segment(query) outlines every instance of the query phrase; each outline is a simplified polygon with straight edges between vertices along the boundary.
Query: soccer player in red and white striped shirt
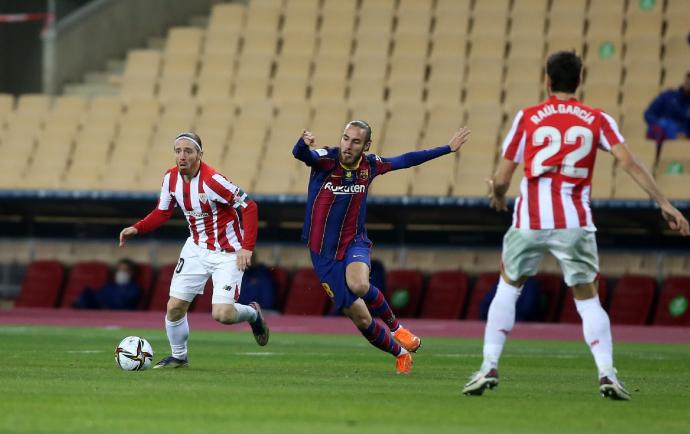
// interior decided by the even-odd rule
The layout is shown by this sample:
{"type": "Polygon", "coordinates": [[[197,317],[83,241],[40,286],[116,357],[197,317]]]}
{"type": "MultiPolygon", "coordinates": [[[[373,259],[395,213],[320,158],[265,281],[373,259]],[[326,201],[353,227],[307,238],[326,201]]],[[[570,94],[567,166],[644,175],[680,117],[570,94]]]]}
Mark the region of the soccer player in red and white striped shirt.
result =
{"type": "Polygon", "coordinates": [[[204,287],[209,277],[213,278],[212,317],[223,325],[249,321],[257,343],[263,346],[268,342],[269,330],[258,303],[243,305],[236,303],[240,295],[243,272],[249,266],[257,237],[258,217],[257,205],[239,188],[210,166],[202,162],[203,150],[201,139],[195,133],[182,133],[176,137],[174,144],[176,165],[165,173],[157,207],[143,219],[133,225],[122,230],[120,234],[120,247],[124,246],[125,240],[133,236],[153,231],[168,220],[176,206],[182,209],[189,225],[190,235],[183,248],[172,278],[165,322],[167,334],[173,353],[159,362],[154,368],[187,366],[187,343],[189,332],[186,313],[195,296],[203,293],[204,287]]]}
{"type": "Polygon", "coordinates": [[[594,225],[589,204],[592,175],[597,148],[612,153],[618,163],[660,206],[663,217],[671,228],[689,236],[688,221],[662,194],[646,168],[632,155],[619,131],[615,120],[603,111],[578,102],[574,95],[580,83],[582,64],[576,53],[561,51],[549,57],[546,67],[550,97],[540,104],[519,111],[503,143],[503,158],[490,182],[490,205],[497,210],[506,210],[506,194],[510,180],[518,164],[524,161],[524,175],[513,215],[513,224],[504,237],[500,281],[489,311],[485,331],[484,360],[479,371],[473,375],[463,389],[464,394],[479,395],[498,384],[497,366],[507,336],[515,322],[515,305],[525,279],[536,274],[540,262],[546,252],[553,254],[559,262],[567,285],[572,289],[577,309],[582,319],[584,338],[590,348],[599,372],[600,391],[605,397],[627,400],[631,397],[617,379],[612,356],[612,343],[609,318],[601,306],[597,292],[598,259],[594,225]]]}

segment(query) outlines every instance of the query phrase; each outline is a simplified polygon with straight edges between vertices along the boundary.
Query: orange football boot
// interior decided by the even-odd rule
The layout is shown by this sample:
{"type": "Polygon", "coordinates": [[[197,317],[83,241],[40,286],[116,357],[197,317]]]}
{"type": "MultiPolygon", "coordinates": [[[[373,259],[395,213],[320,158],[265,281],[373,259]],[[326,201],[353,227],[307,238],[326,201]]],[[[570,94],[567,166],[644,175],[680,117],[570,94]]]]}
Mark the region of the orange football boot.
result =
{"type": "Polygon", "coordinates": [[[404,354],[400,354],[396,359],[396,370],[397,374],[410,374],[412,369],[413,363],[413,359],[411,353],[405,352],[404,354]]]}
{"type": "Polygon", "coordinates": [[[421,346],[421,342],[420,338],[411,333],[410,331],[402,326],[399,327],[393,334],[394,339],[404,348],[408,351],[413,353],[417,351],[421,346]]]}

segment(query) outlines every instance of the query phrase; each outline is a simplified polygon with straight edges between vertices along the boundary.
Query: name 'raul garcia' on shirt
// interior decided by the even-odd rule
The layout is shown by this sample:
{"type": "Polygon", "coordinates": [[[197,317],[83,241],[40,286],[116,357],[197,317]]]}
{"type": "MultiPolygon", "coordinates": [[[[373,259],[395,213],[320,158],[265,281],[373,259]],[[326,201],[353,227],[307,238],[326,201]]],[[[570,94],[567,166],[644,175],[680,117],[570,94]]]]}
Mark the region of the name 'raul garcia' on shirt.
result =
{"type": "Polygon", "coordinates": [[[554,114],[570,114],[576,116],[585,122],[590,125],[594,122],[595,116],[588,111],[578,106],[566,104],[559,104],[555,106],[552,104],[547,104],[535,114],[530,117],[530,121],[534,124],[537,125],[545,119],[554,114]]]}

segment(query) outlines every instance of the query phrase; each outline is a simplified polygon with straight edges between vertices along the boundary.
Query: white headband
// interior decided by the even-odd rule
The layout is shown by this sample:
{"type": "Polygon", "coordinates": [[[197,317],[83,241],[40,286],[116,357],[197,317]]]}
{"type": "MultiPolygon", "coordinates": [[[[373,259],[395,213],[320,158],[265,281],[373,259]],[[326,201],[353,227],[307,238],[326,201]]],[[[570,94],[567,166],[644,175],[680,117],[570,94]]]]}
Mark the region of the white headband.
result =
{"type": "Polygon", "coordinates": [[[190,141],[194,143],[197,148],[200,152],[203,152],[202,148],[199,142],[198,142],[193,138],[187,135],[180,135],[175,139],[175,143],[176,143],[181,140],[185,139],[190,141]]]}

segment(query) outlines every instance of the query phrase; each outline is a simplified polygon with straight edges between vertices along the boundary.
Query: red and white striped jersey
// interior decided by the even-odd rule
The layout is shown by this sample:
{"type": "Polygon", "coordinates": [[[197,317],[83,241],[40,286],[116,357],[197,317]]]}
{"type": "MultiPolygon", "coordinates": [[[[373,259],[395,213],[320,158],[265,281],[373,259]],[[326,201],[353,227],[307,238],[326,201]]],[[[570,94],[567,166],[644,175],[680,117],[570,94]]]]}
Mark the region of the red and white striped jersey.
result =
{"type": "Polygon", "coordinates": [[[188,222],[191,237],[196,244],[209,250],[234,252],[240,249],[253,250],[256,240],[258,214],[256,204],[248,199],[245,193],[210,166],[202,162],[198,174],[187,183],[180,174],[177,167],[170,168],[164,176],[157,208],[146,217],[133,226],[141,233],[150,232],[169,219],[175,206],[181,208],[188,222]],[[239,216],[242,212],[242,222],[239,216]]]}
{"type": "Polygon", "coordinates": [[[590,208],[591,183],[597,148],[607,151],[624,140],[614,119],[604,112],[581,103],[574,99],[560,100],[552,96],[539,105],[526,108],[518,112],[502,146],[503,157],[517,163],[524,162],[524,176],[520,185],[520,195],[516,200],[512,225],[517,228],[536,229],[556,229],[582,227],[595,231],[590,208]]]}

